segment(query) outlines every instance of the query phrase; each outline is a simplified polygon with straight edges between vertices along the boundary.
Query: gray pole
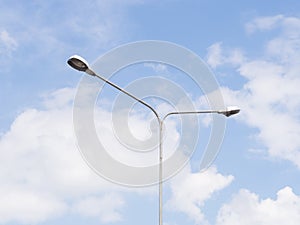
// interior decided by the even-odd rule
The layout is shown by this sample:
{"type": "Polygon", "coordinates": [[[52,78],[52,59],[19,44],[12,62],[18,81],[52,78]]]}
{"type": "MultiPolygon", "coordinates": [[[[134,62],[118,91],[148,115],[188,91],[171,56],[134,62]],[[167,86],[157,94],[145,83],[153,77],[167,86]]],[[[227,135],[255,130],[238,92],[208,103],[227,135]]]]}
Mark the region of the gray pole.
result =
{"type": "Polygon", "coordinates": [[[162,195],[163,190],[162,179],[162,175],[163,170],[162,166],[163,158],[162,140],[163,136],[163,120],[159,120],[159,225],[162,225],[162,207],[163,209],[162,202],[163,202],[162,195]]]}

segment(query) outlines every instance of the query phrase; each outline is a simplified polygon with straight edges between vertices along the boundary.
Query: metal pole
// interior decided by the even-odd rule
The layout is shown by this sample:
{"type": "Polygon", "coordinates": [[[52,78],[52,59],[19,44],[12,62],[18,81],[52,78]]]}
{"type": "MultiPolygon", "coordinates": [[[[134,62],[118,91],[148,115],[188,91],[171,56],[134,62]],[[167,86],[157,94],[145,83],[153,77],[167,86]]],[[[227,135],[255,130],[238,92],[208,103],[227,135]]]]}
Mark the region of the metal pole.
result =
{"type": "Polygon", "coordinates": [[[162,178],[163,168],[162,169],[163,156],[162,142],[163,134],[163,120],[160,120],[159,123],[159,225],[162,225],[162,216],[163,216],[162,211],[162,207],[163,198],[162,200],[163,184],[162,178]]]}

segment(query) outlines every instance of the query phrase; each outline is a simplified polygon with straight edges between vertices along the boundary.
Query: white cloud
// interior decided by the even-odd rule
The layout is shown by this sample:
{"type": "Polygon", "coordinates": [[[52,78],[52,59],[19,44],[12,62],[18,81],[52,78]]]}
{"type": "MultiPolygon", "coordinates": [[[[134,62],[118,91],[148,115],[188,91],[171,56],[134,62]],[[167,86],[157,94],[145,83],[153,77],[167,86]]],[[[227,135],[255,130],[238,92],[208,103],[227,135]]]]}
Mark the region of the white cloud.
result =
{"type": "Polygon", "coordinates": [[[2,30],[1,32],[0,30],[0,55],[9,56],[11,56],[11,53],[16,50],[17,46],[18,48],[18,44],[17,42],[6,30],[2,30]]]}
{"type": "MultiPolygon", "coordinates": [[[[14,52],[17,51],[18,47],[18,43],[14,36],[6,30],[4,29],[0,30],[0,71],[4,71],[8,68],[14,52]]],[[[1,24],[0,27],[1,29],[1,24]]]]}
{"type": "Polygon", "coordinates": [[[83,54],[98,57],[103,51],[111,48],[128,38],[128,30],[130,30],[131,23],[126,15],[126,10],[128,6],[143,3],[138,0],[121,1],[117,0],[111,1],[92,1],[88,0],[83,4],[79,4],[75,1],[71,0],[63,1],[54,1],[50,2],[46,1],[30,2],[17,8],[13,2],[9,2],[1,5],[0,12],[0,54],[5,50],[16,50],[20,53],[13,60],[17,61],[22,59],[22,64],[36,64],[37,61],[43,61],[45,58],[49,64],[53,61],[61,60],[66,57],[65,51],[74,52],[79,51],[83,54]],[[18,58],[21,55],[26,55],[26,57],[18,58]],[[57,3],[60,7],[57,11],[57,3]],[[30,48],[30,54],[27,53],[30,48]]]}
{"type": "Polygon", "coordinates": [[[50,217],[56,217],[64,213],[67,209],[67,205],[62,201],[54,196],[47,194],[38,192],[31,190],[26,190],[26,188],[14,187],[0,187],[0,197],[1,201],[0,206],[0,223],[5,224],[10,221],[15,221],[21,223],[30,224],[34,224],[45,221],[50,217]]]}
{"type": "Polygon", "coordinates": [[[300,102],[300,92],[298,91],[300,83],[300,69],[298,60],[300,57],[300,33],[298,28],[295,32],[296,27],[300,26],[300,19],[280,16],[255,19],[251,24],[258,29],[264,30],[268,30],[275,27],[280,29],[278,35],[267,41],[263,50],[263,57],[255,59],[244,61],[237,69],[241,76],[247,80],[241,90],[233,91],[227,88],[223,88],[224,97],[226,101],[240,106],[242,110],[240,116],[236,117],[252,127],[258,128],[257,140],[265,146],[269,156],[288,160],[292,162],[300,168],[300,142],[299,138],[300,124],[299,116],[300,102]]]}
{"type": "Polygon", "coordinates": [[[159,63],[151,63],[147,62],[149,63],[144,63],[144,66],[147,67],[151,68],[157,73],[164,73],[168,72],[167,66],[165,64],[159,63]]]}
{"type": "Polygon", "coordinates": [[[208,224],[202,211],[204,204],[213,194],[223,189],[229,185],[233,180],[233,175],[225,176],[217,172],[216,168],[212,167],[207,170],[203,172],[192,173],[186,169],[176,176],[171,182],[171,188],[172,194],[170,200],[166,203],[169,210],[177,211],[184,213],[190,217],[196,224],[208,224]]]}
{"type": "Polygon", "coordinates": [[[122,220],[122,215],[118,210],[124,205],[124,201],[121,196],[114,194],[107,194],[103,197],[89,197],[85,198],[74,204],[73,209],[74,213],[79,213],[82,215],[90,217],[99,217],[100,221],[104,223],[108,223],[120,221],[122,220]]]}
{"type": "Polygon", "coordinates": [[[273,200],[269,198],[265,199],[262,199],[257,195],[247,190],[240,190],[240,192],[234,196],[230,203],[223,205],[218,214],[217,221],[216,225],[237,225],[241,224],[246,225],[283,225],[281,224],[297,225],[300,220],[300,197],[295,194],[290,187],[285,187],[277,192],[277,198],[273,200]]]}
{"type": "Polygon", "coordinates": [[[62,88],[49,93],[44,94],[43,99],[44,97],[43,105],[48,109],[59,109],[66,108],[66,106],[71,105],[75,96],[75,92],[74,89],[68,88],[62,88]]]}
{"type": "MultiPolygon", "coordinates": [[[[11,125],[10,129],[0,137],[0,151],[1,155],[0,162],[0,223],[17,222],[21,224],[38,223],[75,212],[83,217],[96,217],[104,223],[120,221],[123,219],[122,212],[125,202],[122,197],[122,192],[135,192],[143,195],[156,194],[156,189],[152,188],[138,189],[129,189],[113,184],[99,177],[88,167],[77,149],[75,137],[73,133],[72,102],[76,89],[64,88],[55,91],[44,96],[41,109],[29,108],[20,113],[11,125]]],[[[127,163],[142,166],[157,163],[157,151],[137,155],[135,151],[130,151],[120,144],[114,134],[111,122],[110,113],[98,107],[95,112],[95,117],[103,120],[95,119],[98,130],[102,132],[100,137],[114,158],[127,161],[127,163]]],[[[166,123],[168,131],[165,145],[172,146],[177,143],[178,135],[175,121],[171,120],[166,123]]],[[[148,120],[142,119],[136,115],[132,115],[131,125],[143,133],[148,120]]],[[[166,159],[173,150],[165,151],[166,159]]],[[[171,147],[165,149],[175,149],[171,147]]]]}
{"type": "Polygon", "coordinates": [[[234,66],[238,66],[243,63],[246,59],[243,53],[240,49],[236,48],[232,49],[224,49],[221,42],[219,42],[210,46],[207,50],[208,52],[206,58],[207,63],[213,68],[215,68],[221,65],[225,64],[229,64],[234,66]]]}
{"type": "Polygon", "coordinates": [[[275,28],[284,18],[284,16],[282,15],[277,15],[275,16],[265,17],[261,17],[257,18],[250,22],[246,24],[246,30],[248,33],[252,33],[258,30],[262,31],[266,30],[270,30],[275,28]]]}
{"type": "MultiPolygon", "coordinates": [[[[1,136],[0,141],[0,151],[1,155],[0,162],[0,223],[6,223],[16,221],[20,223],[27,224],[37,223],[63,215],[69,212],[72,207],[73,202],[81,202],[89,195],[95,195],[107,190],[111,192],[117,191],[117,186],[111,184],[98,177],[85,163],[76,147],[76,142],[73,135],[72,116],[72,106],[69,101],[73,98],[74,90],[66,88],[52,93],[48,99],[44,103],[49,108],[43,109],[38,109],[30,108],[21,113],[15,120],[11,126],[10,130],[1,136]]],[[[112,205],[106,209],[106,214],[100,214],[100,218],[104,221],[113,219],[117,209],[123,206],[120,202],[120,198],[110,198],[111,195],[107,196],[103,195],[103,199],[109,198],[112,205]]]]}
{"type": "Polygon", "coordinates": [[[224,58],[222,52],[221,44],[220,42],[212,45],[206,50],[208,50],[207,57],[207,62],[211,67],[216,68],[218,66],[223,64],[224,58]]]}

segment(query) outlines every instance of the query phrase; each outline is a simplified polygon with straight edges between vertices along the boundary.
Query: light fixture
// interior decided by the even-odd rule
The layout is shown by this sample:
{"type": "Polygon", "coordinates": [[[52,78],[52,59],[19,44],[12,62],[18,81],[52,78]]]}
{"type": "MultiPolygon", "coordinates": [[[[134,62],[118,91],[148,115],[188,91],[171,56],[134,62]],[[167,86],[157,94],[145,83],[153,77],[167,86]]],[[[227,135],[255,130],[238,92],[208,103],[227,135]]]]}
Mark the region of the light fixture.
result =
{"type": "Polygon", "coordinates": [[[89,69],[89,65],[87,61],[83,58],[82,57],[77,55],[74,55],[70,57],[67,62],[71,67],[79,71],[81,71],[85,72],[89,69]]]}
{"type": "Polygon", "coordinates": [[[239,108],[236,106],[231,106],[227,107],[227,109],[223,111],[220,111],[217,113],[225,115],[227,117],[234,115],[240,112],[240,108],[239,108]]]}

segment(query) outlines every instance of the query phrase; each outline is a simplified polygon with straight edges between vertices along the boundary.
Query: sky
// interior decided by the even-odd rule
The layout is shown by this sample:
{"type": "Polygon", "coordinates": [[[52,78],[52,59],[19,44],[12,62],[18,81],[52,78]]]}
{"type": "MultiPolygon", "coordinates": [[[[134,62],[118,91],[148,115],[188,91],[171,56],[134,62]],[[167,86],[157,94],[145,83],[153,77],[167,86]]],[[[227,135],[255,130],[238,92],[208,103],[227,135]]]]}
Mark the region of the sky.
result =
{"type": "MultiPolygon", "coordinates": [[[[189,138],[196,134],[194,152],[185,166],[171,178],[163,183],[163,225],[193,224],[202,225],[277,225],[282,224],[297,225],[300,220],[300,109],[300,2],[295,0],[238,1],[234,0],[161,0],[87,0],[81,3],[73,0],[54,1],[30,0],[32,1],[0,0],[0,176],[0,225],[53,225],[114,224],[119,225],[158,224],[158,186],[154,185],[131,187],[117,184],[118,180],[111,181],[96,173],[83,158],[74,122],[74,108],[81,82],[85,80],[100,85],[100,81],[71,69],[66,62],[71,55],[80,54],[94,65],[109,51],[132,42],[154,40],[172,43],[190,50],[203,60],[217,81],[226,105],[235,105],[241,108],[241,113],[226,119],[226,128],[217,157],[206,170],[200,171],[201,158],[209,142],[213,121],[209,115],[199,116],[196,124],[200,131],[191,130],[189,138]]],[[[184,72],[166,64],[150,62],[130,65],[116,72],[110,79],[117,84],[129,90],[146,92],[151,84],[147,79],[158,78],[162,81],[154,93],[147,94],[144,100],[162,114],[181,106],[179,101],[175,102],[158,96],[168,96],[163,84],[172,85],[185,93],[196,109],[208,109],[207,96],[214,93],[204,93],[184,72]]],[[[97,98],[94,108],[94,122],[98,137],[112,156],[121,161],[139,166],[157,164],[157,151],[148,152],[141,157],[117,138],[122,127],[115,128],[113,123],[123,118],[115,104],[121,94],[105,84],[97,98]]],[[[151,138],[153,114],[140,105],[131,103],[127,119],[130,133],[141,141],[151,138]]],[[[171,118],[165,124],[164,156],[169,157],[184,138],[179,119],[171,118]]],[[[121,177],[124,171],[114,170],[121,177]]]]}

